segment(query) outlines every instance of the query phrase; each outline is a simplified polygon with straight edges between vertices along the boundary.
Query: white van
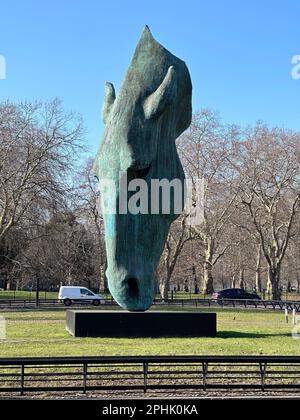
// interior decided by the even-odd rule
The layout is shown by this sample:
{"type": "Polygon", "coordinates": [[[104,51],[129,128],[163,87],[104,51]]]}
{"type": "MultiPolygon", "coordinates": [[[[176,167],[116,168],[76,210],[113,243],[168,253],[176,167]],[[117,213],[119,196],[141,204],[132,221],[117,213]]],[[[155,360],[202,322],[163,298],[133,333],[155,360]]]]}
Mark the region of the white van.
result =
{"type": "Polygon", "coordinates": [[[73,303],[91,303],[97,307],[100,303],[105,303],[102,295],[94,293],[85,287],[75,286],[61,286],[59,290],[58,300],[62,302],[67,306],[69,306],[73,303]]]}

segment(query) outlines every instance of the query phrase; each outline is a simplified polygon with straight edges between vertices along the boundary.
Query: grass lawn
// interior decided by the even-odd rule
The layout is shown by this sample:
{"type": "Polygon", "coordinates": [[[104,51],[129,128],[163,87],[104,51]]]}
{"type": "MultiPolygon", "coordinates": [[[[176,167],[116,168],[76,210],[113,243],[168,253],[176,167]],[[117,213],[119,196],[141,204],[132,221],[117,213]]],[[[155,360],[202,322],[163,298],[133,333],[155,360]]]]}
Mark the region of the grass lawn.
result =
{"type": "MultiPolygon", "coordinates": [[[[35,291],[29,292],[31,291],[18,291],[11,290],[7,291],[0,291],[0,299],[4,300],[15,299],[22,299],[27,300],[31,299],[34,300],[35,298],[35,291]]],[[[58,296],[58,292],[48,292],[40,291],[39,295],[40,299],[57,299],[58,296]]]]}
{"type": "MultiPolygon", "coordinates": [[[[300,339],[297,340],[291,337],[292,327],[291,323],[286,325],[283,312],[260,311],[252,311],[228,309],[222,310],[216,310],[218,319],[218,338],[174,338],[124,339],[102,338],[73,338],[65,329],[65,310],[38,311],[0,312],[0,315],[6,318],[7,334],[5,339],[0,339],[0,357],[68,356],[115,355],[255,355],[263,354],[268,355],[300,355],[300,339]]],[[[161,308],[155,306],[155,310],[161,308]]],[[[298,331],[300,334],[300,322],[298,331]]]]}

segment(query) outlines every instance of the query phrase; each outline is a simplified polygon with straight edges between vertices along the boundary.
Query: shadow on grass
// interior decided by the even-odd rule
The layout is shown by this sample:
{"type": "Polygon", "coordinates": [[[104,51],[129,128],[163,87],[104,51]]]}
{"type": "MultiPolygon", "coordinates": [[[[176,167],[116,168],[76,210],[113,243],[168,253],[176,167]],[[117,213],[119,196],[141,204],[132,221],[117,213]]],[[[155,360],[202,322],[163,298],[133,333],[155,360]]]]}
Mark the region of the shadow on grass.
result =
{"type": "Polygon", "coordinates": [[[232,331],[220,331],[222,332],[217,332],[217,338],[259,338],[278,337],[289,337],[292,335],[289,333],[251,333],[232,331]]]}

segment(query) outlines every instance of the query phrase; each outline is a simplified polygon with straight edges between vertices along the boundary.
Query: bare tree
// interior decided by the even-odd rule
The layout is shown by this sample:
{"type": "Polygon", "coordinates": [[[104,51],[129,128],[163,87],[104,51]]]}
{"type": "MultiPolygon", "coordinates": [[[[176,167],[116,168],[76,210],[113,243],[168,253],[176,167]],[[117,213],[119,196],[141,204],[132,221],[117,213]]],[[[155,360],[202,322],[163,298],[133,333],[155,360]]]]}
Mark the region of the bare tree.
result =
{"type": "Polygon", "coordinates": [[[104,223],[100,207],[100,199],[98,187],[95,181],[92,168],[93,164],[93,159],[88,159],[76,180],[76,185],[74,191],[74,202],[73,206],[77,215],[81,221],[92,234],[95,248],[94,258],[99,270],[99,289],[104,291],[108,290],[107,281],[105,273],[106,267],[106,259],[104,235],[104,223]]]}
{"type": "Polygon", "coordinates": [[[37,104],[24,103],[17,104],[5,103],[0,105],[0,239],[1,241],[13,226],[31,224],[48,216],[50,201],[52,208],[61,207],[61,203],[65,202],[68,189],[68,179],[70,172],[74,167],[77,152],[81,149],[82,128],[80,118],[72,113],[67,114],[62,110],[59,100],[45,104],[35,103],[37,104]]]}
{"type": "Polygon", "coordinates": [[[170,287],[170,283],[172,276],[174,272],[180,256],[183,250],[186,243],[192,239],[192,233],[187,222],[189,215],[185,213],[179,220],[174,222],[171,228],[167,239],[163,256],[163,270],[161,270],[160,281],[159,285],[161,297],[165,300],[169,299],[168,298],[168,292],[170,287]]]}
{"type": "MultiPolygon", "coordinates": [[[[246,130],[244,141],[236,144],[237,154],[232,162],[239,175],[238,190],[241,204],[250,220],[256,236],[260,243],[262,251],[268,266],[268,277],[273,299],[280,299],[280,272],[290,239],[294,235],[293,223],[299,208],[300,194],[299,183],[300,169],[299,146],[299,135],[280,129],[270,129],[259,123],[255,128],[246,130]]],[[[245,222],[241,220],[241,226],[248,229],[245,222]]]]}
{"type": "Polygon", "coordinates": [[[195,235],[201,239],[204,249],[203,280],[203,292],[210,295],[214,290],[212,269],[224,255],[232,243],[226,242],[222,239],[230,222],[230,214],[235,198],[235,193],[231,186],[232,180],[232,176],[228,162],[229,156],[231,152],[232,143],[238,134],[236,127],[223,125],[217,114],[208,110],[202,110],[194,115],[192,123],[190,127],[180,138],[178,143],[179,151],[185,172],[187,177],[196,182],[196,179],[203,179],[205,184],[204,191],[204,220],[199,226],[195,226],[195,235]]]}

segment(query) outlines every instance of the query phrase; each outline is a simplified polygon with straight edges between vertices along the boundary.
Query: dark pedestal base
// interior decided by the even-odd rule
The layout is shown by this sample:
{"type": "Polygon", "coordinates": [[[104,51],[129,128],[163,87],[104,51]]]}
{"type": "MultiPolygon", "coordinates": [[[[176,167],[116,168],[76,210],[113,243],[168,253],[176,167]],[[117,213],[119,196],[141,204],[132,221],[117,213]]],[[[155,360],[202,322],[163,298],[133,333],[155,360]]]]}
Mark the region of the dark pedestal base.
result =
{"type": "Polygon", "coordinates": [[[184,312],[165,312],[159,311],[137,312],[117,311],[67,310],[66,321],[66,328],[74,337],[200,337],[204,336],[209,337],[216,337],[216,313],[184,312]]]}

